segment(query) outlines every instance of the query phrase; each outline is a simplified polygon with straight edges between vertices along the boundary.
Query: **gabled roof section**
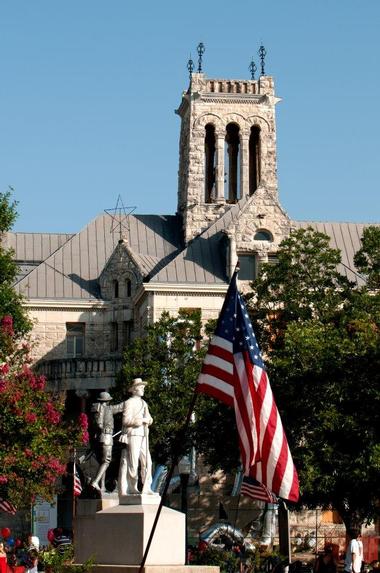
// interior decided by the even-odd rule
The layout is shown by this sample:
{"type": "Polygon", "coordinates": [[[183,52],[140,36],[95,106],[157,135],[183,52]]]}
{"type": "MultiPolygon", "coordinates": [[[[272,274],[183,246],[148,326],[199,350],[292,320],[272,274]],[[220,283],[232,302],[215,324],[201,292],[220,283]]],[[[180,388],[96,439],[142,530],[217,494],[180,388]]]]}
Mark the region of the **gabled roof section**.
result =
{"type": "MultiPolygon", "coordinates": [[[[16,289],[30,299],[56,299],[95,300],[100,298],[98,279],[108,260],[111,256],[118,242],[119,237],[116,232],[111,233],[113,220],[107,214],[101,214],[78,233],[72,236],[59,248],[47,257],[25,277],[16,284],[16,289]]],[[[139,260],[143,274],[171,259],[180,248],[181,244],[180,240],[181,228],[180,219],[176,216],[152,215],[130,215],[129,220],[129,229],[127,235],[128,244],[139,260]]]]}
{"type": "Polygon", "coordinates": [[[70,234],[35,233],[8,232],[5,235],[4,247],[13,249],[15,256],[15,260],[19,268],[16,281],[20,280],[30,272],[44,260],[57,250],[74,235],[70,234]]]}
{"type": "Polygon", "coordinates": [[[230,207],[223,215],[201,234],[188,243],[184,250],[179,253],[172,261],[156,274],[151,277],[152,282],[167,283],[192,283],[196,284],[200,283],[211,284],[225,284],[229,280],[226,273],[226,236],[224,232],[232,222],[237,220],[249,199],[245,197],[230,207]]]}

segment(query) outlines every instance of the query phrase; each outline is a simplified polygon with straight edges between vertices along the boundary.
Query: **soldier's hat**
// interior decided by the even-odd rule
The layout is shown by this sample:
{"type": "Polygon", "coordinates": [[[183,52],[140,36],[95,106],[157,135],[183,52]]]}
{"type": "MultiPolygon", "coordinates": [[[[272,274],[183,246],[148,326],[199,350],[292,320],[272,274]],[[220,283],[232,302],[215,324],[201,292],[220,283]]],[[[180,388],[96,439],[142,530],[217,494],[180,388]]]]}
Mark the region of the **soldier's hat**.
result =
{"type": "Polygon", "coordinates": [[[140,386],[146,386],[147,384],[147,382],[142,380],[141,378],[137,378],[133,379],[131,384],[129,388],[128,389],[129,392],[131,392],[136,388],[140,386]]]}
{"type": "Polygon", "coordinates": [[[112,399],[111,395],[107,392],[101,392],[98,398],[98,401],[107,402],[107,401],[111,401],[112,399]]]}

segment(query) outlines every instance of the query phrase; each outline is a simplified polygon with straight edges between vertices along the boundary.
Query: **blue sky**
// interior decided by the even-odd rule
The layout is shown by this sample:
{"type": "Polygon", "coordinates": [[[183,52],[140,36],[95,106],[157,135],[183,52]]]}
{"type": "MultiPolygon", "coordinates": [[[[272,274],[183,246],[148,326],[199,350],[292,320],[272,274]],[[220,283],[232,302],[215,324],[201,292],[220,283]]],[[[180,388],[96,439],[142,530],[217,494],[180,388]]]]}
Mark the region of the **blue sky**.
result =
{"type": "Polygon", "coordinates": [[[110,0],[1,0],[0,11],[0,191],[12,185],[20,207],[16,231],[76,232],[103,210],[115,206],[119,193],[126,205],[135,205],[138,213],[172,213],[176,212],[179,118],[174,113],[188,84],[187,60],[200,41],[205,43],[204,70],[209,77],[249,78],[248,64],[262,41],[268,51],[266,72],[275,78],[277,94],[284,99],[277,106],[278,167],[280,198],[288,214],[295,219],[380,222],[379,164],[380,117],[379,104],[380,1],[376,0],[255,0],[247,1],[195,0],[191,2],[110,0]]]}

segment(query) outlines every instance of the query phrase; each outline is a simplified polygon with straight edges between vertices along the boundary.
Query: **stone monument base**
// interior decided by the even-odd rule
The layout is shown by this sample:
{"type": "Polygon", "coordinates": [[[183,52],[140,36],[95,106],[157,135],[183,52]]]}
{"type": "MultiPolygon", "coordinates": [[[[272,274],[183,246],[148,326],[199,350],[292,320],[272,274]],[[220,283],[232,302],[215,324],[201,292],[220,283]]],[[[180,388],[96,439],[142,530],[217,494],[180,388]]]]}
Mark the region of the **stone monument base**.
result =
{"type": "MultiPolygon", "coordinates": [[[[158,505],[116,505],[91,514],[78,513],[75,525],[75,563],[82,563],[91,558],[96,565],[98,573],[125,572],[134,573],[135,568],[141,563],[157,511],[158,505]],[[126,569],[125,566],[135,566],[131,569],[126,569]]],[[[146,562],[146,566],[183,566],[185,562],[185,514],[163,506],[146,562]]],[[[160,567],[159,571],[166,571],[165,567],[160,567]]],[[[178,570],[172,569],[173,573],[178,570]]]]}

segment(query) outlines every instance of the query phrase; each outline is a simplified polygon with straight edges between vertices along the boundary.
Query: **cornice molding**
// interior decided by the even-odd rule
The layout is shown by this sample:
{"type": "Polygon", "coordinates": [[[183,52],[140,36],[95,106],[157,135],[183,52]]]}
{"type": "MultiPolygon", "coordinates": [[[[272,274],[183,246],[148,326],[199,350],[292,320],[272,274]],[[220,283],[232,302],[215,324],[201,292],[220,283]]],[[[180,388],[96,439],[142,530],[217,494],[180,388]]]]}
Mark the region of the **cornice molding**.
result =
{"type": "Polygon", "coordinates": [[[31,310],[54,310],[58,311],[67,310],[71,311],[94,310],[105,310],[109,305],[104,301],[99,300],[97,301],[84,301],[61,299],[48,299],[44,300],[38,299],[27,299],[24,303],[25,307],[31,310]]]}

